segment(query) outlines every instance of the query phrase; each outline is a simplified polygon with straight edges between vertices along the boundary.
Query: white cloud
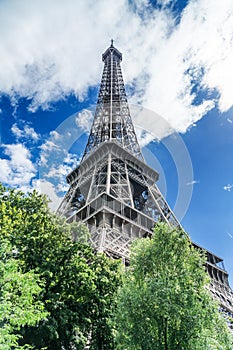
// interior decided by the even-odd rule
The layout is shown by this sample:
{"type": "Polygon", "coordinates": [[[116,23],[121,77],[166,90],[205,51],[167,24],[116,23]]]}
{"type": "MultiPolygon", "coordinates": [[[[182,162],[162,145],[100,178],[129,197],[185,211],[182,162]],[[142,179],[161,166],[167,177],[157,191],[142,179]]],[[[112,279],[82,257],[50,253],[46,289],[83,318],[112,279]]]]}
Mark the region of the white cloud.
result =
{"type": "Polygon", "coordinates": [[[65,192],[67,191],[69,187],[67,183],[66,182],[66,177],[70,172],[74,170],[78,163],[78,159],[77,158],[74,154],[68,153],[63,160],[64,161],[61,160],[59,165],[57,164],[51,164],[51,166],[48,170],[48,172],[43,175],[46,180],[49,179],[55,184],[56,184],[55,188],[57,193],[61,192],[65,192]]]}
{"type": "Polygon", "coordinates": [[[196,180],[192,180],[194,181],[191,181],[185,184],[188,186],[200,183],[200,181],[196,180]]]}
{"type": "Polygon", "coordinates": [[[15,122],[11,128],[12,133],[17,137],[17,139],[21,138],[23,134],[23,131],[22,130],[18,128],[17,124],[15,122]]]}
{"type": "Polygon", "coordinates": [[[65,157],[63,162],[69,166],[73,169],[80,161],[79,157],[78,159],[77,156],[75,154],[67,153],[65,157]]]}
{"type": "MultiPolygon", "coordinates": [[[[102,67],[100,57],[112,37],[116,39],[115,44],[123,54],[123,71],[126,82],[135,88],[132,101],[141,102],[146,107],[156,112],[167,120],[168,124],[177,131],[184,132],[216,105],[221,112],[228,110],[233,104],[232,91],[233,72],[232,68],[233,54],[233,0],[214,1],[204,0],[190,1],[184,10],[179,24],[175,26],[175,19],[167,6],[171,1],[161,0],[162,10],[152,10],[147,0],[136,2],[136,11],[124,0],[79,1],[71,0],[67,2],[54,0],[33,2],[28,0],[0,2],[1,39],[0,44],[1,67],[0,74],[0,90],[12,96],[13,101],[17,104],[16,97],[32,98],[30,109],[33,111],[39,107],[46,108],[54,101],[65,98],[66,94],[74,92],[81,100],[85,97],[88,87],[99,83],[102,67]],[[198,93],[194,88],[205,89],[209,92],[195,104],[198,93]],[[219,96],[214,98],[210,95],[216,88],[219,96]],[[145,15],[140,17],[140,11],[145,15]]],[[[150,132],[156,133],[156,125],[151,118],[148,122],[150,132]]],[[[144,120],[139,118],[140,126],[144,127],[144,120]]]]}
{"type": "Polygon", "coordinates": [[[144,130],[140,128],[135,128],[135,131],[137,135],[137,139],[140,146],[142,148],[148,144],[153,140],[155,139],[155,135],[150,133],[150,132],[144,130]]]}
{"type": "Polygon", "coordinates": [[[33,181],[33,186],[39,193],[46,194],[48,197],[50,201],[49,204],[50,209],[54,211],[57,209],[62,199],[62,198],[58,196],[56,192],[55,187],[52,183],[43,179],[41,180],[37,180],[33,181]]]}
{"type": "Polygon", "coordinates": [[[45,143],[40,146],[40,149],[41,147],[42,151],[47,152],[55,149],[59,149],[59,146],[54,142],[50,140],[47,140],[45,143]]]}
{"type": "Polygon", "coordinates": [[[65,182],[65,178],[74,168],[74,167],[66,165],[67,164],[60,164],[59,166],[53,167],[51,168],[46,176],[47,178],[60,179],[64,181],[62,182],[65,182]]]}
{"type": "Polygon", "coordinates": [[[227,184],[229,185],[225,185],[223,188],[224,190],[230,192],[233,187],[233,184],[227,184]]]}
{"type": "Polygon", "coordinates": [[[56,131],[54,130],[50,132],[50,136],[55,140],[57,140],[62,136],[56,131]]]}
{"type": "Polygon", "coordinates": [[[32,127],[31,127],[27,125],[24,126],[24,131],[25,137],[31,138],[31,139],[35,141],[35,142],[39,140],[39,136],[32,127]]]}
{"type": "Polygon", "coordinates": [[[34,165],[31,160],[31,155],[29,150],[22,144],[12,144],[10,145],[3,145],[5,155],[9,158],[7,159],[0,159],[0,170],[1,168],[0,176],[0,181],[9,185],[16,187],[20,187],[20,188],[29,186],[32,179],[36,174],[36,170],[34,165]]]}
{"type": "Polygon", "coordinates": [[[49,135],[50,135],[49,139],[46,140],[40,147],[41,150],[40,155],[40,165],[43,166],[48,166],[51,164],[48,164],[48,159],[57,157],[57,153],[60,153],[62,150],[60,143],[61,136],[56,130],[52,130],[54,131],[51,131],[49,135]]]}
{"type": "Polygon", "coordinates": [[[92,124],[93,118],[93,112],[91,110],[87,110],[85,109],[78,113],[77,114],[76,119],[76,123],[83,131],[88,132],[89,132],[92,124]]]}
{"type": "Polygon", "coordinates": [[[24,125],[22,129],[19,128],[16,123],[14,123],[11,129],[12,133],[16,136],[17,140],[19,140],[23,138],[29,139],[35,142],[36,142],[39,140],[39,136],[33,128],[28,125],[24,125]]]}
{"type": "Polygon", "coordinates": [[[223,73],[231,75],[232,71],[222,58],[223,55],[229,60],[232,46],[233,22],[233,17],[228,15],[233,12],[233,3],[229,1],[224,1],[225,7],[221,3],[210,1],[201,0],[189,3],[184,12],[180,24],[173,30],[171,35],[160,43],[160,47],[155,54],[148,59],[148,71],[150,76],[143,99],[143,103],[160,114],[178,131],[185,132],[187,128],[198,120],[219,102],[207,97],[201,102],[197,106],[193,104],[196,96],[192,89],[197,82],[201,88],[212,90],[216,88],[220,91],[219,107],[222,112],[231,106],[233,102],[232,95],[227,102],[227,93],[231,91],[230,85],[226,85],[226,79],[223,83],[221,76],[215,74],[215,65],[219,64],[222,70],[221,74],[224,79],[223,73]],[[230,30],[224,32],[223,28],[227,22],[230,30]],[[226,103],[220,102],[224,100],[226,103]]]}
{"type": "Polygon", "coordinates": [[[231,239],[233,239],[233,235],[227,231],[228,232],[226,232],[231,239]]]}

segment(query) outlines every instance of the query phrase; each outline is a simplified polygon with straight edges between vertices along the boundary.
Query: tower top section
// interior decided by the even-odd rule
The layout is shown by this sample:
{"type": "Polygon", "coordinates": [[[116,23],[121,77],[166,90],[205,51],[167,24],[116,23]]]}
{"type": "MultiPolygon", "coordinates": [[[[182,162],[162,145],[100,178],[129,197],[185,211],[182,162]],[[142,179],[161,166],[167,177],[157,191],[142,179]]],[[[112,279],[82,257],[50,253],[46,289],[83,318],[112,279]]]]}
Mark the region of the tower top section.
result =
{"type": "Polygon", "coordinates": [[[102,54],[102,59],[104,63],[107,58],[108,57],[113,54],[114,55],[120,60],[118,61],[122,61],[122,54],[114,47],[113,43],[113,39],[111,39],[111,44],[109,48],[102,54]]]}
{"type": "Polygon", "coordinates": [[[94,118],[89,137],[84,154],[83,159],[86,159],[90,153],[94,151],[99,145],[105,142],[115,142],[133,154],[133,155],[142,160],[143,158],[137,139],[130,114],[124,83],[122,75],[120,63],[122,60],[122,54],[113,46],[113,40],[111,40],[111,46],[103,53],[102,58],[104,65],[97,104],[95,112],[94,118]]]}

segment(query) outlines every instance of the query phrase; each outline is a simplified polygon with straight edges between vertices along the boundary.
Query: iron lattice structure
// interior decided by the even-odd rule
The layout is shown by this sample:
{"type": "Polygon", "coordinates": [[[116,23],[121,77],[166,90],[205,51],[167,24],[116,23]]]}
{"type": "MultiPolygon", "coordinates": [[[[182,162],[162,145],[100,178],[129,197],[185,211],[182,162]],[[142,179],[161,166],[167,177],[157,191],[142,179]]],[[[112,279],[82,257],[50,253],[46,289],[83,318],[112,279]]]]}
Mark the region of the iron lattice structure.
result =
{"type": "MultiPolygon", "coordinates": [[[[152,234],[152,229],[159,220],[177,226],[181,226],[156,185],[159,174],[145,163],[139,146],[130,114],[120,64],[122,57],[121,53],[112,44],[103,55],[104,68],[100,88],[94,119],[82,160],[79,166],[67,176],[67,181],[70,187],[59,208],[58,213],[67,217],[67,221],[80,221],[85,223],[89,229],[92,243],[96,250],[101,251],[114,258],[122,258],[127,263],[129,259],[129,245],[136,238],[143,238],[152,234]]],[[[211,291],[224,311],[233,316],[233,293],[228,282],[228,275],[223,265],[223,260],[207,250],[207,269],[211,278],[211,291]]],[[[193,244],[199,249],[205,249],[193,244]]]]}
{"type": "Polygon", "coordinates": [[[94,120],[84,154],[84,159],[102,143],[108,141],[112,141],[116,142],[124,148],[128,150],[138,158],[143,159],[137,140],[130,114],[122,75],[120,63],[122,59],[122,55],[113,45],[113,40],[111,45],[102,56],[102,59],[104,63],[104,67],[94,120]]]}

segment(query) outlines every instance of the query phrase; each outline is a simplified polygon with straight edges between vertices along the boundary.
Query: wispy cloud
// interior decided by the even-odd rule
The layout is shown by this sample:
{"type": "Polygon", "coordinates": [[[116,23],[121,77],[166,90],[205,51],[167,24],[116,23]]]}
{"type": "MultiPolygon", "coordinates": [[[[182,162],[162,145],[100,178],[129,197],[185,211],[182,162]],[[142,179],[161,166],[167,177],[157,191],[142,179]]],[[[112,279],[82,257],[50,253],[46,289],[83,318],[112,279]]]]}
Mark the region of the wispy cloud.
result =
{"type": "Polygon", "coordinates": [[[50,132],[49,137],[40,147],[41,150],[40,155],[40,160],[38,170],[38,174],[39,180],[36,184],[40,191],[46,194],[50,197],[51,201],[50,207],[55,210],[62,197],[69,187],[66,183],[66,176],[77,166],[79,159],[77,155],[70,152],[70,148],[77,139],[76,130],[79,130],[76,125],[76,115],[74,114],[63,122],[58,128],[57,130],[50,132]]]}
{"type": "Polygon", "coordinates": [[[77,159],[76,155],[69,153],[67,153],[60,165],[53,162],[48,170],[48,173],[44,174],[45,179],[51,181],[56,184],[56,189],[57,193],[62,192],[64,192],[63,193],[67,191],[69,187],[66,183],[66,176],[73,170],[74,170],[77,165],[79,161],[79,159],[77,159]]]}
{"type": "Polygon", "coordinates": [[[40,156],[40,164],[44,166],[48,165],[48,159],[51,158],[56,158],[56,153],[59,153],[63,151],[59,142],[62,136],[61,137],[60,133],[55,130],[54,130],[52,131],[51,131],[49,135],[50,135],[48,139],[47,138],[43,144],[39,147],[41,149],[40,156]]]}
{"type": "MultiPolygon", "coordinates": [[[[59,2],[55,0],[34,2],[13,0],[0,2],[0,16],[2,36],[0,42],[1,67],[0,74],[0,91],[9,94],[17,107],[17,98],[24,97],[31,99],[30,109],[33,111],[40,107],[46,109],[55,101],[62,99],[68,94],[73,93],[80,99],[84,98],[90,86],[98,85],[102,69],[100,55],[108,44],[111,37],[116,38],[115,44],[123,53],[123,70],[126,82],[133,90],[132,101],[139,102],[161,115],[177,132],[184,132],[211,109],[217,106],[221,112],[226,111],[233,105],[232,90],[233,72],[232,68],[233,54],[233,0],[224,0],[224,5],[219,1],[198,0],[189,2],[182,13],[178,25],[175,16],[169,7],[170,1],[159,1],[166,5],[153,10],[147,0],[141,2],[137,1],[137,10],[125,0],[117,1],[102,1],[82,2],[74,0],[59,2]],[[199,94],[203,97],[197,102],[199,94]]],[[[149,124],[151,133],[156,133],[156,126],[152,118],[149,124]]],[[[144,121],[141,117],[139,126],[144,127],[144,121]]]]}
{"type": "Polygon", "coordinates": [[[196,180],[192,180],[194,181],[187,182],[186,185],[189,186],[200,183],[200,181],[196,180]]]}
{"type": "Polygon", "coordinates": [[[225,185],[223,188],[224,190],[230,192],[233,187],[233,184],[227,184],[229,185],[225,185]]]}
{"type": "Polygon", "coordinates": [[[233,235],[227,231],[228,232],[226,232],[231,239],[233,239],[233,235]]]}
{"type": "Polygon", "coordinates": [[[41,150],[45,152],[51,151],[51,150],[55,149],[59,149],[59,146],[57,144],[50,140],[48,140],[40,146],[41,150]]]}
{"type": "Polygon", "coordinates": [[[12,133],[13,133],[17,140],[26,139],[28,139],[32,141],[36,142],[39,140],[40,136],[31,126],[27,125],[24,125],[21,129],[15,122],[11,128],[12,133]]]}

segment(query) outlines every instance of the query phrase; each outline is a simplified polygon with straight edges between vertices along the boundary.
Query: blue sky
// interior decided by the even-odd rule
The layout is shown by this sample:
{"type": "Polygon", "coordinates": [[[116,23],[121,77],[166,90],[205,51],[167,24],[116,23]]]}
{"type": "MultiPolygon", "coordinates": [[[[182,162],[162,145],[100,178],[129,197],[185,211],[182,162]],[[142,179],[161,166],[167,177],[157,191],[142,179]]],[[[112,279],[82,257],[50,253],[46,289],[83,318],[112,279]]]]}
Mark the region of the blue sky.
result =
{"type": "Polygon", "coordinates": [[[50,195],[54,209],[66,190],[65,175],[77,165],[86,143],[103,68],[101,55],[110,43],[111,38],[115,38],[115,45],[123,54],[122,68],[133,118],[145,159],[160,172],[159,186],[184,227],[194,241],[224,258],[225,265],[230,274],[230,281],[233,286],[233,109],[232,85],[233,77],[233,3],[229,0],[220,2],[203,0],[193,1],[103,1],[57,1],[1,0],[0,5],[1,31],[0,46],[1,65],[0,70],[0,116],[1,120],[0,179],[4,184],[20,188],[26,191],[36,188],[50,195]],[[135,113],[135,105],[143,106],[144,110],[142,114],[135,113]]]}

